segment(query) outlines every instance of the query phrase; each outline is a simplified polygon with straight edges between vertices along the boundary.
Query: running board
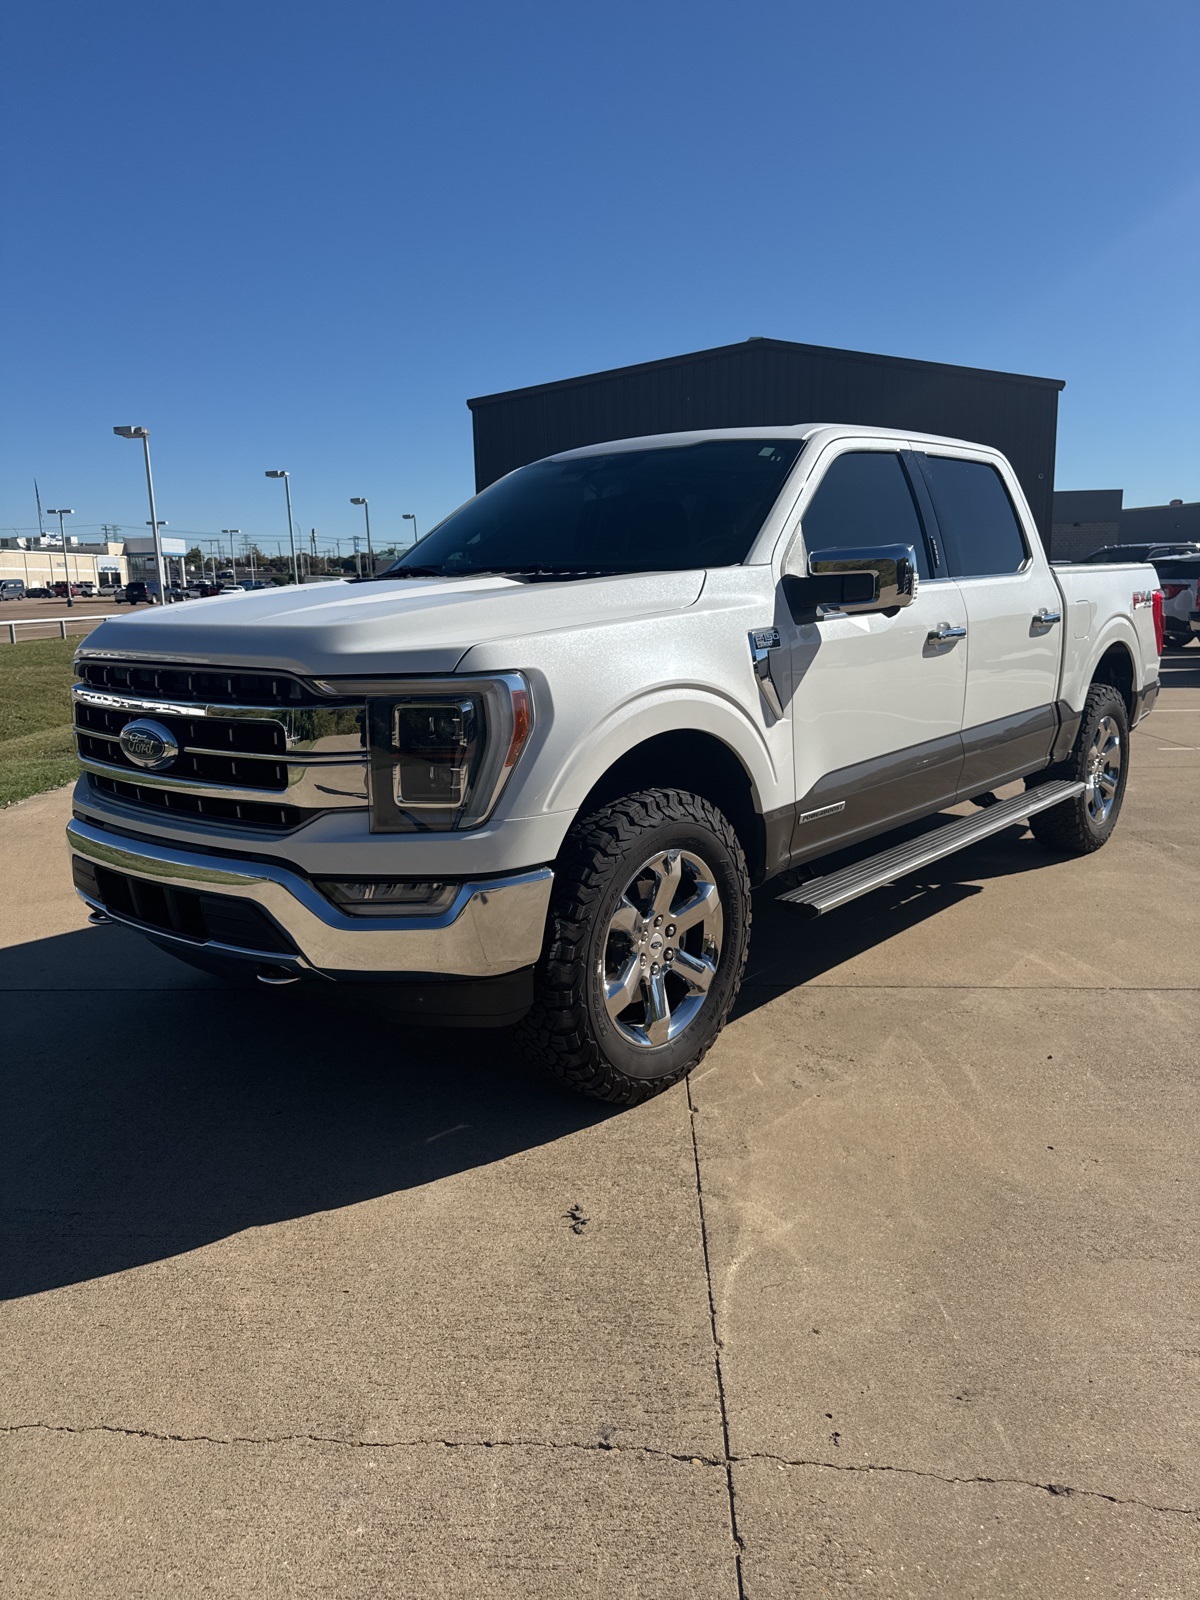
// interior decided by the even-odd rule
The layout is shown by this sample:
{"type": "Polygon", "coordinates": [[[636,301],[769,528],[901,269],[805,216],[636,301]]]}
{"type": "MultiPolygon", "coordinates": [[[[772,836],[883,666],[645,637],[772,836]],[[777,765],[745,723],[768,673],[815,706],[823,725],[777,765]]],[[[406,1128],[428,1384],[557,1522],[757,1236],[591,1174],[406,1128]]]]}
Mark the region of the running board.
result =
{"type": "Polygon", "coordinates": [[[1000,831],[1009,826],[1079,795],[1086,788],[1084,782],[1058,780],[1039,785],[1014,798],[990,805],[980,813],[951,821],[924,835],[835,872],[808,881],[778,897],[783,902],[794,905],[807,917],[816,917],[1000,831]]]}

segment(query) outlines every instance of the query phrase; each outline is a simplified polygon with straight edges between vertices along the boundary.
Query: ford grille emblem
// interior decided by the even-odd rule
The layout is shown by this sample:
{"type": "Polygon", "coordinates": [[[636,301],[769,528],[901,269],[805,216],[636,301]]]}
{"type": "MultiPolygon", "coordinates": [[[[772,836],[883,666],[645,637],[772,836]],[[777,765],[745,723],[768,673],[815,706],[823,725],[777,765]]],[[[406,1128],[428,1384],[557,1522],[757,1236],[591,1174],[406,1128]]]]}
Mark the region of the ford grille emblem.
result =
{"type": "Polygon", "coordinates": [[[146,718],[129,722],[121,731],[118,742],[121,751],[129,761],[140,768],[157,771],[169,767],[179,754],[179,746],[169,729],[160,723],[146,718]]]}

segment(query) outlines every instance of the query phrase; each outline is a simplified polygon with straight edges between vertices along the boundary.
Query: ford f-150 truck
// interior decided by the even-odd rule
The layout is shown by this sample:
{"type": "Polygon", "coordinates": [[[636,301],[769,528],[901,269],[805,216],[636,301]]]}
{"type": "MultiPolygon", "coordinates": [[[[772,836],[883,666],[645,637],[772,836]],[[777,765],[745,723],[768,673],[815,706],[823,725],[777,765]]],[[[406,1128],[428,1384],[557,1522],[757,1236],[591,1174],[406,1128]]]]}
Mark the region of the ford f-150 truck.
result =
{"type": "Polygon", "coordinates": [[[646,437],[573,450],[516,470],[465,504],[380,576],[317,587],[279,589],[103,622],[79,651],[74,707],[81,771],[69,833],[75,883],[97,922],[123,922],[194,965],[267,983],[386,982],[417,1019],[518,1025],[529,1053],[578,1090],[629,1104],[677,1080],[700,1060],[729,1015],[747,959],[752,886],[787,874],[781,896],[802,916],[818,915],[1020,820],[1054,851],[1090,853],[1111,835],[1129,773],[1129,733],[1157,696],[1163,606],[1152,566],[1050,567],[1013,469],[995,450],[950,439],[847,426],[780,426],[646,437]]]}

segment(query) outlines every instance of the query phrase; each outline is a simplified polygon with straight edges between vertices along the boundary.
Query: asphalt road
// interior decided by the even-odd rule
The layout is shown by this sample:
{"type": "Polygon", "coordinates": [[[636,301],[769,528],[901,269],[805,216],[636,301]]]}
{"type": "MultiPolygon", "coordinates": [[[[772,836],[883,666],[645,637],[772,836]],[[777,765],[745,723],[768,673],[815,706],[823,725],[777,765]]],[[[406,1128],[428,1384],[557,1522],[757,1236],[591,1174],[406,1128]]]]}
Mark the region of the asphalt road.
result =
{"type": "Polygon", "coordinates": [[[87,930],[64,864],[65,791],[0,814],[4,1232],[0,1589],[6,1597],[372,1597],[619,1597],[790,1600],[807,1596],[1183,1600],[1200,1592],[1197,1213],[1200,649],[1166,658],[1161,706],[1135,739],[1127,808],[1111,845],[1089,860],[1055,860],[1019,830],[809,925],[760,893],[749,977],[737,1017],[692,1083],[625,1114],[565,1097],[527,1073],[503,1036],[415,1033],[354,996],[337,1008],[294,994],[223,989],[117,929],[87,930]]]}

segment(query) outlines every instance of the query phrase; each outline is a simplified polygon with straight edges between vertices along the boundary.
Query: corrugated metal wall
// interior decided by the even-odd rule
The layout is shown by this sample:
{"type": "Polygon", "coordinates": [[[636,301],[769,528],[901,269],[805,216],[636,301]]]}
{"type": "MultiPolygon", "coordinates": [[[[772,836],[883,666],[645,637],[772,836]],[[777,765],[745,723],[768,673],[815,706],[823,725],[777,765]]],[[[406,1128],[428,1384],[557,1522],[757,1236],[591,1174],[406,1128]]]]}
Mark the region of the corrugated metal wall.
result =
{"type": "Polygon", "coordinates": [[[945,434],[992,445],[1010,457],[1044,537],[1049,537],[1051,515],[1059,382],[762,339],[758,340],[468,401],[473,414],[476,486],[481,489],[515,467],[567,448],[644,434],[708,427],[752,426],[801,422],[857,423],[945,434]]]}

